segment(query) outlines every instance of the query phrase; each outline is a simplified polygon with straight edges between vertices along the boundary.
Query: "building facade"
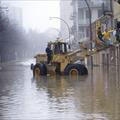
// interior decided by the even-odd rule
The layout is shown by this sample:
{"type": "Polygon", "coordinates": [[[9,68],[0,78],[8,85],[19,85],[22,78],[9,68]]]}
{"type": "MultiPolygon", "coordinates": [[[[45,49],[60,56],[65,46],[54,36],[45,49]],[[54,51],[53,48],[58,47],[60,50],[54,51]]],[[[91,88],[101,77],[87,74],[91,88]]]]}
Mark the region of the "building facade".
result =
{"type": "Polygon", "coordinates": [[[70,18],[71,14],[73,10],[72,11],[71,0],[60,0],[60,18],[64,20],[61,20],[60,25],[61,37],[67,41],[69,40],[69,35],[71,40],[72,39],[71,32],[71,30],[70,29],[73,23],[73,22],[70,18]]]}

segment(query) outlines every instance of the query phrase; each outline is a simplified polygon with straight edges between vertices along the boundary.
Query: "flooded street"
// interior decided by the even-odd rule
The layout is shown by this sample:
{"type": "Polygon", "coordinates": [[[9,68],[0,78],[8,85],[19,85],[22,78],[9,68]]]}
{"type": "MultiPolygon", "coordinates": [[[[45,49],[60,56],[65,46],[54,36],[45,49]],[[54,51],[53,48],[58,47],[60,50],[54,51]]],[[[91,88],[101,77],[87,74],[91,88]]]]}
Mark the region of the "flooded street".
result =
{"type": "Polygon", "coordinates": [[[94,120],[120,120],[120,79],[119,77],[120,71],[119,67],[112,66],[108,68],[94,67],[93,71],[89,68],[89,76],[69,77],[65,76],[43,77],[37,80],[33,79],[32,71],[30,69],[29,62],[18,62],[7,65],[4,65],[0,71],[0,120],[11,120],[15,119],[26,120],[36,119],[41,120],[94,120]]]}

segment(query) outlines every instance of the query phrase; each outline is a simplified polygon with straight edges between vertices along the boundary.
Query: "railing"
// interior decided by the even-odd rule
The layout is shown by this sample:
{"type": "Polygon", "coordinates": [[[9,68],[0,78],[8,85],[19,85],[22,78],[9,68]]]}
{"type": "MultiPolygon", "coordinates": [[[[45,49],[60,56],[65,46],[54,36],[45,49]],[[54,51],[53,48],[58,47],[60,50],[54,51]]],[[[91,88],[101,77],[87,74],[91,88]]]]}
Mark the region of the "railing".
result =
{"type": "MultiPolygon", "coordinates": [[[[102,6],[102,2],[88,2],[91,8],[96,7],[101,7],[102,6]]],[[[83,1],[78,1],[78,8],[87,8],[86,3],[83,1]]]]}

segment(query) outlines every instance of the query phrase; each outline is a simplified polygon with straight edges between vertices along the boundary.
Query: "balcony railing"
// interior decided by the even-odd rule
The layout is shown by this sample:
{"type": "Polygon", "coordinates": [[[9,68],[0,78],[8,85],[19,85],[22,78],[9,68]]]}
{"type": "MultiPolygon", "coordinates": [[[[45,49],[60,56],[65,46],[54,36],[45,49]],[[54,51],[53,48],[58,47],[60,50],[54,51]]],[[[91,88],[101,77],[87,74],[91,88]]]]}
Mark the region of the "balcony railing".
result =
{"type": "MultiPolygon", "coordinates": [[[[89,2],[90,7],[92,8],[97,7],[101,7],[102,5],[102,3],[100,2],[89,2]]],[[[78,1],[78,8],[87,8],[87,6],[85,2],[86,1],[78,1]]]]}

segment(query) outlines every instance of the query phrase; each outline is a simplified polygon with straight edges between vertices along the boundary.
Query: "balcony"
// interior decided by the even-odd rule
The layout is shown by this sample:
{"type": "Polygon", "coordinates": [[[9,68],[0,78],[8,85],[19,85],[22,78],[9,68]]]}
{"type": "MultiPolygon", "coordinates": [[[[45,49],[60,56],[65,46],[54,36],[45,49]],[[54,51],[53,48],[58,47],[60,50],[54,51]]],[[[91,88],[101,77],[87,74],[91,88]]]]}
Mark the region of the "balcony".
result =
{"type": "MultiPolygon", "coordinates": [[[[89,2],[90,7],[93,8],[97,8],[102,6],[102,3],[100,2],[89,2]]],[[[78,8],[87,8],[86,2],[84,1],[78,1],[78,8]]]]}

